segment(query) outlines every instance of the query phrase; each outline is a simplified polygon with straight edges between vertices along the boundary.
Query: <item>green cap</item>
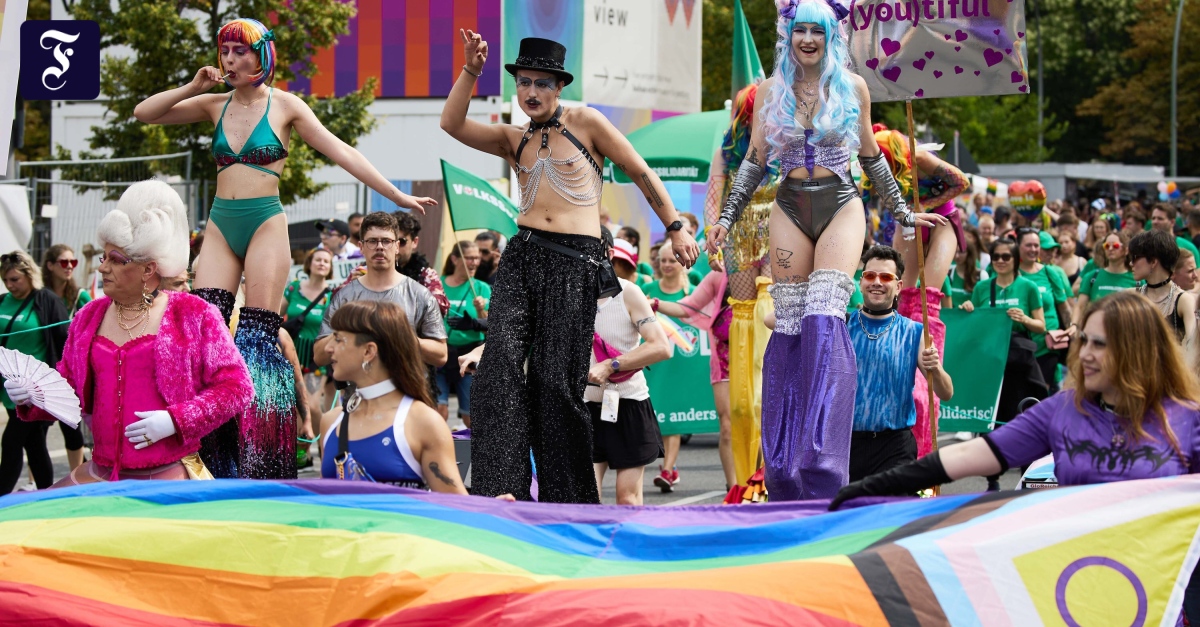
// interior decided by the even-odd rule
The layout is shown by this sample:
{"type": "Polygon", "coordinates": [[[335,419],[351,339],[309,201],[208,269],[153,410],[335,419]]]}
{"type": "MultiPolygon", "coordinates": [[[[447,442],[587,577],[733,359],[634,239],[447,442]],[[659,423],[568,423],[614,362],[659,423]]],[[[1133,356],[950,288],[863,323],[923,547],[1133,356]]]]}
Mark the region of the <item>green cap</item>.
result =
{"type": "Polygon", "coordinates": [[[1040,248],[1046,250],[1057,248],[1060,246],[1059,244],[1052,235],[1045,231],[1039,232],[1040,248]]]}

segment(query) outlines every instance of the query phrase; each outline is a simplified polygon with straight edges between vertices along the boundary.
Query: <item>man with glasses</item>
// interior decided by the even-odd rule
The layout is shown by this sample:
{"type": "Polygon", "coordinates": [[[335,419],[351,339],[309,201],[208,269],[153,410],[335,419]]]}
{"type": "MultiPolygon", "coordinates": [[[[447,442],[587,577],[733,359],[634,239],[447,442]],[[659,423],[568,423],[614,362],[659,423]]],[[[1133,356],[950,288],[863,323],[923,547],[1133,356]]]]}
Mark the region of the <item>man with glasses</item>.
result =
{"type": "Polygon", "coordinates": [[[917,459],[917,445],[912,429],[916,422],[916,409],[912,393],[917,369],[921,371],[939,399],[948,400],[953,396],[953,383],[943,367],[936,346],[923,349],[922,324],[897,314],[896,305],[904,263],[900,253],[891,247],[876,245],[867,251],[859,288],[863,295],[863,307],[848,317],[848,331],[855,350],[857,369],[857,383],[849,462],[849,476],[851,483],[917,459]]]}
{"type": "Polygon", "coordinates": [[[559,101],[563,90],[574,78],[564,67],[567,50],[560,43],[540,38],[522,39],[516,61],[504,67],[515,79],[517,104],[530,121],[526,126],[481,123],[467,118],[473,93],[488,56],[488,45],[477,32],[461,31],[466,62],[447,99],[441,118],[441,128],[463,144],[504,159],[516,172],[521,192],[517,234],[510,239],[497,275],[489,315],[489,336],[473,388],[473,490],[491,497],[509,493],[522,500],[531,500],[531,448],[538,471],[539,501],[600,503],[592,461],[593,441],[590,414],[583,401],[594,334],[596,300],[601,294],[600,283],[620,289],[599,238],[603,179],[602,165],[607,157],[633,181],[666,227],[670,248],[685,267],[693,266],[700,251],[692,235],[687,232],[662,182],[622,134],[598,111],[587,106],[564,108],[559,101]]]}
{"type": "Polygon", "coordinates": [[[370,300],[391,302],[401,307],[417,335],[421,358],[427,364],[435,367],[444,365],[447,359],[447,338],[438,304],[430,292],[418,283],[397,270],[396,263],[401,238],[400,227],[395,216],[382,212],[375,212],[365,216],[361,229],[364,253],[367,260],[366,273],[339,289],[331,296],[313,352],[314,363],[319,366],[329,365],[330,358],[324,348],[332,333],[330,322],[334,314],[345,303],[358,300],[370,300]]]}

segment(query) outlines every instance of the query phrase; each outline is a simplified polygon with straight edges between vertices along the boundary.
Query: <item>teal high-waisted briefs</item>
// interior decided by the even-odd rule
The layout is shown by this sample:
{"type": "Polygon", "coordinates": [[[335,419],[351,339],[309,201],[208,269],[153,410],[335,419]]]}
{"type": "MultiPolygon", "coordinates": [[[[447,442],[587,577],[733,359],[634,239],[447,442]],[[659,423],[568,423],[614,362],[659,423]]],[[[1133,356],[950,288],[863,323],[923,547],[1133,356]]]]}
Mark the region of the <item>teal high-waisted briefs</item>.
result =
{"type": "Polygon", "coordinates": [[[239,199],[226,199],[214,197],[209,216],[210,221],[217,225],[231,249],[239,258],[244,259],[253,236],[262,224],[276,215],[284,212],[278,196],[239,199]]]}

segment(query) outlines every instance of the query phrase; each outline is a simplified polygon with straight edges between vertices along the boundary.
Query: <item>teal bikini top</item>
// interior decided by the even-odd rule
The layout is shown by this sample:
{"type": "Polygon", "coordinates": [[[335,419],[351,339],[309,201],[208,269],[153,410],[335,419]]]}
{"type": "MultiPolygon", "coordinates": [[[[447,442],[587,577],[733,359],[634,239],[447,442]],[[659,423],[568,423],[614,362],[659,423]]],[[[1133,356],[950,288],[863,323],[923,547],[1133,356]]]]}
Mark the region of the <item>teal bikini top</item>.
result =
{"type": "Polygon", "coordinates": [[[220,172],[235,164],[242,164],[278,177],[278,173],[263,166],[288,157],[288,153],[270,126],[268,119],[273,88],[269,93],[265,112],[240,151],[235,154],[230,147],[223,130],[223,121],[229,102],[233,97],[232,92],[223,109],[215,131],[212,144],[212,153],[220,172]]]}

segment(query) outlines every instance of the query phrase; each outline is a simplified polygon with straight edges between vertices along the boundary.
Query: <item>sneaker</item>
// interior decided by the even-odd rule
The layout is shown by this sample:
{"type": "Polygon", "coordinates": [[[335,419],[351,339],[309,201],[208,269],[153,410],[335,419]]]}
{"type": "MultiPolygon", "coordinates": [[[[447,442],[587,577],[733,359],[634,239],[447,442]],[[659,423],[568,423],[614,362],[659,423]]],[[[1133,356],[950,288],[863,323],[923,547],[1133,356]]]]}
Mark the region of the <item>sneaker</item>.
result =
{"type": "Polygon", "coordinates": [[[680,475],[677,469],[672,469],[671,476],[670,480],[672,487],[676,485],[680,482],[680,475]]]}
{"type": "Polygon", "coordinates": [[[669,493],[674,491],[674,484],[678,482],[678,473],[663,469],[658,476],[654,477],[654,484],[664,493],[669,493]]]}
{"type": "Polygon", "coordinates": [[[29,492],[36,491],[37,487],[35,483],[31,481],[16,489],[17,492],[29,492]]]}

